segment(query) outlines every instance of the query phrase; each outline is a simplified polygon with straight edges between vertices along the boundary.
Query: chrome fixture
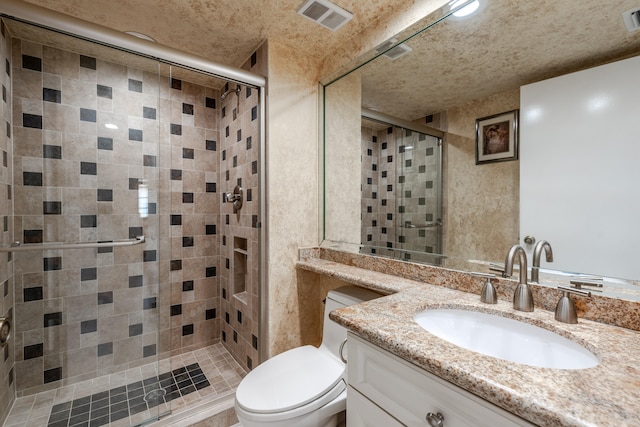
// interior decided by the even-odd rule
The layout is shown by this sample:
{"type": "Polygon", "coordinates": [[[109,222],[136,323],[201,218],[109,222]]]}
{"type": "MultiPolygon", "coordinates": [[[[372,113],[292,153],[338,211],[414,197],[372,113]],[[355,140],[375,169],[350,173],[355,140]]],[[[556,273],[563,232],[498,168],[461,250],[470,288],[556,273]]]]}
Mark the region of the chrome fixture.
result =
{"type": "Polygon", "coordinates": [[[529,312],[534,311],[534,304],[532,292],[527,282],[527,260],[526,253],[520,245],[514,245],[511,248],[506,258],[505,265],[505,275],[508,277],[513,274],[513,265],[515,256],[518,255],[519,267],[519,283],[514,291],[513,302],[513,308],[520,311],[529,312]]]}
{"type": "Polygon", "coordinates": [[[536,243],[534,248],[533,255],[531,275],[531,283],[539,283],[539,277],[540,259],[544,249],[546,256],[546,262],[553,262],[553,254],[551,246],[546,240],[541,240],[536,243]]]}
{"type": "Polygon", "coordinates": [[[46,250],[77,249],[100,248],[107,248],[138,245],[145,242],[145,236],[138,236],[134,239],[130,239],[107,242],[75,242],[53,243],[31,244],[24,244],[18,241],[14,242],[8,247],[0,248],[0,253],[5,252],[20,252],[46,250]]]}
{"type": "Polygon", "coordinates": [[[489,304],[497,304],[497,293],[495,288],[491,282],[491,279],[496,278],[496,276],[492,274],[473,272],[470,274],[476,277],[487,279],[482,288],[480,296],[481,298],[481,302],[489,304]]]}
{"type": "Polygon", "coordinates": [[[11,335],[11,325],[9,317],[0,317],[0,348],[4,348],[6,346],[9,339],[11,335]]]}
{"type": "Polygon", "coordinates": [[[234,213],[240,210],[243,204],[243,199],[242,188],[236,184],[232,193],[225,193],[224,198],[225,196],[225,202],[229,203],[233,203],[234,213]]]}
{"type": "MultiPolygon", "coordinates": [[[[603,287],[603,277],[595,277],[586,276],[588,277],[579,276],[577,277],[571,277],[570,282],[572,288],[580,290],[584,287],[582,286],[601,288],[603,287]]],[[[596,289],[592,289],[591,292],[602,292],[602,290],[596,289]]]]}
{"type": "Polygon", "coordinates": [[[426,415],[426,419],[430,427],[443,427],[444,425],[444,418],[443,414],[439,412],[435,413],[430,412],[426,415]]]}
{"type": "Polygon", "coordinates": [[[555,319],[564,323],[574,324],[578,323],[578,319],[574,303],[569,297],[569,293],[590,297],[592,292],[585,291],[559,286],[558,289],[562,290],[563,294],[557,304],[555,311],[555,319]]]}
{"type": "Polygon", "coordinates": [[[415,225],[408,221],[404,223],[403,228],[421,229],[438,227],[442,226],[442,223],[440,220],[433,222],[428,222],[424,224],[415,225]]]}
{"type": "Polygon", "coordinates": [[[492,271],[499,272],[501,277],[506,278],[505,272],[505,268],[504,264],[502,264],[490,262],[489,265],[489,270],[492,271]]]}
{"type": "Polygon", "coordinates": [[[223,100],[231,93],[235,93],[237,97],[238,96],[240,95],[241,89],[240,85],[236,84],[236,88],[233,90],[229,89],[227,83],[227,88],[223,94],[221,95],[220,99],[223,100]]]}
{"type": "Polygon", "coordinates": [[[536,238],[533,236],[528,235],[523,239],[525,244],[530,245],[535,243],[536,242],[536,238]]]}

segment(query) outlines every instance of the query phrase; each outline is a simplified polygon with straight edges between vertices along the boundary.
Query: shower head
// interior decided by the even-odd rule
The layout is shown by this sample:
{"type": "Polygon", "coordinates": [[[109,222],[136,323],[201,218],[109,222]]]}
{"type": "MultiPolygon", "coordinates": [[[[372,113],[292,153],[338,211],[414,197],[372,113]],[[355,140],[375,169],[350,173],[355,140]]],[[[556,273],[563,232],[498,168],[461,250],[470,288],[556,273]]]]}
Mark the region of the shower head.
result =
{"type": "Polygon", "coordinates": [[[220,99],[223,100],[231,93],[234,92],[237,94],[235,95],[239,95],[241,90],[240,85],[236,85],[236,87],[233,91],[229,89],[228,89],[221,95],[220,99]]]}

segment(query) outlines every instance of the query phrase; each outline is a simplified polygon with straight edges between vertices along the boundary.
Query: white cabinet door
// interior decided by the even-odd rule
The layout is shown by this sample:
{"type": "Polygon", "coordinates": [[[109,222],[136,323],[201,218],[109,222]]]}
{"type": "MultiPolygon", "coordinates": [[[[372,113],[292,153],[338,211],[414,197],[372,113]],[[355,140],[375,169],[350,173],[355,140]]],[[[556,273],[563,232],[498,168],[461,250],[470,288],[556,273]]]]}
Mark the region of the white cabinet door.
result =
{"type": "Polygon", "coordinates": [[[403,425],[354,389],[349,386],[347,404],[347,427],[403,427],[403,425]]]}
{"type": "MultiPolygon", "coordinates": [[[[348,384],[405,426],[428,426],[426,419],[428,413],[444,415],[444,427],[497,427],[530,426],[534,425],[518,417],[395,356],[373,345],[350,333],[348,340],[349,351],[348,374],[348,384]]],[[[364,424],[374,426],[383,424],[364,424]]],[[[352,397],[348,393],[348,401],[352,397]]]]}

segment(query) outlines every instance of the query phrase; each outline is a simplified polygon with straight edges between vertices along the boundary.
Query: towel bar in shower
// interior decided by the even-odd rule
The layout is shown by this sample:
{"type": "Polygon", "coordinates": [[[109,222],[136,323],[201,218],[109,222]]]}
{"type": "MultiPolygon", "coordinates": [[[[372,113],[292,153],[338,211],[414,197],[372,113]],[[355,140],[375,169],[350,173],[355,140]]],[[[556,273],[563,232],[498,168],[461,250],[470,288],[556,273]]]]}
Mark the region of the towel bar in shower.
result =
{"type": "Polygon", "coordinates": [[[38,251],[50,250],[73,249],[102,248],[118,247],[138,245],[145,242],[145,236],[138,236],[134,239],[130,239],[107,242],[82,242],[60,243],[27,244],[23,244],[19,242],[12,243],[10,247],[0,248],[0,253],[5,252],[15,252],[38,251]]]}

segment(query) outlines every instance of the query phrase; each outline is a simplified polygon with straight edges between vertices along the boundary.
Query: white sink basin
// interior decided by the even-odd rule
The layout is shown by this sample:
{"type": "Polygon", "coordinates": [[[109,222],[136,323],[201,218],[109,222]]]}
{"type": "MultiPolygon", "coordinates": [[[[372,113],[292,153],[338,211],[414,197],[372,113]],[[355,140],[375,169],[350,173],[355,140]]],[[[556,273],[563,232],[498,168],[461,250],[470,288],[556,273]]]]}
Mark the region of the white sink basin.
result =
{"type": "Polygon", "coordinates": [[[573,341],[545,329],[509,318],[480,312],[458,309],[428,309],[415,315],[414,319],[422,328],[441,338],[466,349],[512,362],[538,367],[558,369],[585,369],[599,365],[597,357],[585,348],[573,341]]]}

